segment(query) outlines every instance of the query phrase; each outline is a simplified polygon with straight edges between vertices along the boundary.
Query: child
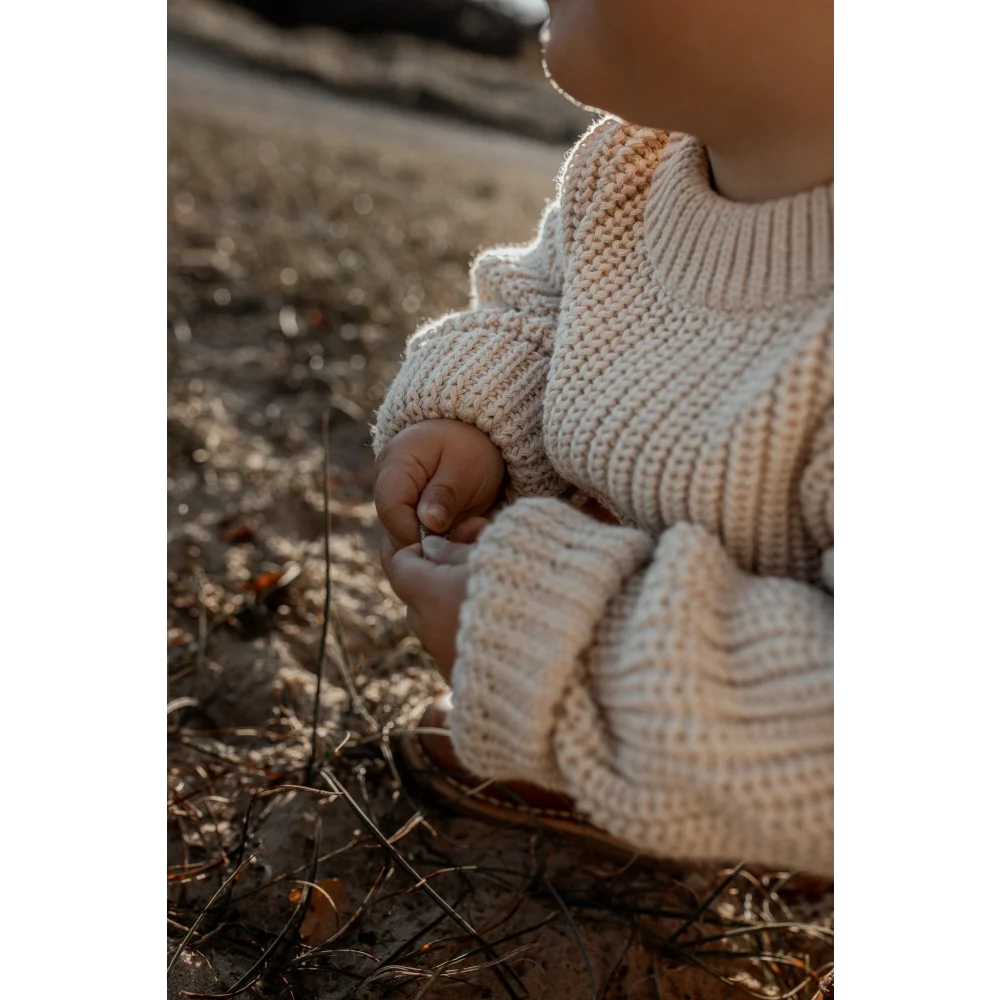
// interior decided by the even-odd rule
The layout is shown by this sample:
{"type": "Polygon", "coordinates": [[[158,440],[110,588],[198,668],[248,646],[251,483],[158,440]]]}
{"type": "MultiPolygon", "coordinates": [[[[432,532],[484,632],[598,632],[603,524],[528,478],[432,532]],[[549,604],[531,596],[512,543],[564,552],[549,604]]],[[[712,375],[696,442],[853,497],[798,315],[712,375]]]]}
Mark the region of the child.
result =
{"type": "Polygon", "coordinates": [[[552,78],[574,98],[612,113],[584,136],[569,156],[534,244],[486,252],[473,264],[471,307],[418,331],[378,417],[376,507],[387,532],[382,562],[412,626],[453,686],[452,738],[459,762],[480,778],[525,782],[564,796],[597,828],[649,855],[750,861],[832,873],[833,625],[832,0],[552,0],[545,54],[552,78]],[[486,522],[502,492],[510,502],[486,522]],[[428,537],[421,550],[421,527],[452,539],[428,537]],[[589,497],[587,511],[565,501],[589,497]]]}

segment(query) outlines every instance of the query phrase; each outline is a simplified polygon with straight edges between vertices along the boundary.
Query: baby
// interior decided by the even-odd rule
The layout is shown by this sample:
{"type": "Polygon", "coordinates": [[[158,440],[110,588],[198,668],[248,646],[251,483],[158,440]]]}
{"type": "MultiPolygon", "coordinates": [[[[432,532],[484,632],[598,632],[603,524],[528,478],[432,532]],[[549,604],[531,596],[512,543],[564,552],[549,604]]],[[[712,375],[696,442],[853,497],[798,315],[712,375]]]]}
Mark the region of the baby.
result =
{"type": "Polygon", "coordinates": [[[528,783],[564,796],[595,827],[649,855],[754,861],[829,874],[833,863],[833,0],[551,0],[544,57],[553,80],[576,100],[609,112],[572,149],[532,245],[487,251],[473,263],[471,306],[415,333],[378,417],[376,507],[386,531],[382,563],[414,629],[453,687],[452,738],[458,762],[479,778],[528,783]]]}

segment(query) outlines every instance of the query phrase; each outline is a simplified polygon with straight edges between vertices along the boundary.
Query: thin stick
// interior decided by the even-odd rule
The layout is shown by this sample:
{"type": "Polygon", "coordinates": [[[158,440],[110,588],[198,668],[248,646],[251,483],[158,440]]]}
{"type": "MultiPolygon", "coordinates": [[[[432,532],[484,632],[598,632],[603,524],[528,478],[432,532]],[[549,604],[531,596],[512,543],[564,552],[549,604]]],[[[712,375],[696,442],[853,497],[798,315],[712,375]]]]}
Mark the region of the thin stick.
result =
{"type": "Polygon", "coordinates": [[[337,665],[344,684],[349,694],[354,713],[365,721],[373,735],[383,738],[379,725],[368,709],[356,688],[346,660],[346,655],[344,651],[343,629],[335,609],[331,609],[331,616],[337,649],[337,665]]]}
{"type": "Polygon", "coordinates": [[[547,876],[543,874],[541,878],[543,883],[562,912],[566,920],[583,958],[591,984],[594,1000],[598,1000],[598,987],[596,975],[588,952],[584,943],[578,927],[569,909],[547,876]]]}
{"type": "MultiPolygon", "coordinates": [[[[315,794],[320,793],[321,790],[305,786],[291,785],[278,784],[256,790],[251,794],[244,815],[238,856],[241,860],[249,842],[251,818],[254,806],[259,799],[287,790],[304,791],[315,794]]],[[[227,900],[227,905],[232,904],[232,887],[227,900]]],[[[302,869],[295,869],[296,873],[302,869]]]]}
{"type": "Polygon", "coordinates": [[[436,968],[433,972],[432,976],[428,979],[418,993],[415,995],[414,1000],[421,1000],[428,995],[448,967],[448,963],[444,963],[436,968]]]}
{"type": "Polygon", "coordinates": [[[811,977],[807,977],[792,989],[776,996],[755,992],[743,983],[732,979],[722,974],[697,958],[694,954],[688,953],[685,957],[703,971],[710,975],[718,981],[728,986],[735,987],[746,995],[759,1000],[790,1000],[804,988],[810,984],[811,977]]]}
{"type": "Polygon", "coordinates": [[[500,960],[500,967],[495,967],[494,971],[505,991],[512,1000],[518,1000],[517,995],[501,970],[506,971],[521,985],[519,977],[503,964],[502,960],[470,923],[455,910],[428,882],[422,881],[422,877],[405,858],[386,838],[375,823],[354,800],[346,788],[327,769],[321,769],[320,775],[330,785],[331,789],[342,795],[372,834],[385,850],[389,851],[399,865],[418,883],[422,882],[422,888],[449,917],[476,940],[488,957],[500,960]]]}
{"type": "Polygon", "coordinates": [[[314,824],[314,839],[312,860],[309,880],[305,882],[306,887],[303,900],[304,904],[294,928],[283,943],[282,949],[278,951],[272,964],[272,969],[278,976],[287,964],[289,951],[295,947],[296,939],[301,936],[301,929],[304,922],[311,899],[312,893],[317,890],[316,883],[318,872],[319,852],[322,835],[322,819],[317,815],[314,824]]]}
{"type": "MultiPolygon", "coordinates": [[[[747,936],[755,934],[764,934],[776,930],[798,930],[803,936],[828,943],[828,938],[833,938],[835,932],[820,925],[800,922],[787,922],[783,921],[756,925],[748,925],[741,928],[735,928],[705,937],[701,937],[689,943],[695,946],[736,937],[747,936]]],[[[673,943],[673,938],[667,943],[673,943]]]]}
{"type": "Polygon", "coordinates": [[[446,912],[442,912],[428,925],[420,929],[413,934],[390,954],[384,961],[379,963],[379,968],[393,964],[402,958],[409,957],[409,950],[415,943],[449,917],[446,912]]]}
{"type": "Polygon", "coordinates": [[[374,742],[381,741],[387,736],[394,738],[417,735],[438,735],[451,736],[451,730],[439,727],[428,727],[423,726],[406,729],[393,729],[389,731],[382,731],[357,739],[351,747],[359,747],[374,742]]]}
{"type": "Polygon", "coordinates": [[[264,845],[259,843],[252,853],[234,869],[233,873],[223,882],[189,929],[172,956],[167,969],[168,976],[183,951],[203,919],[223,892],[235,879],[242,869],[254,859],[264,845]]]}
{"type": "Polygon", "coordinates": [[[323,462],[323,487],[325,596],[316,672],[316,684],[313,709],[311,753],[305,770],[305,784],[311,782],[318,749],[318,728],[321,700],[321,689],[325,670],[327,641],[329,629],[332,601],[330,534],[329,457],[329,409],[323,413],[322,426],[323,462]]]}
{"type": "Polygon", "coordinates": [[[262,774],[267,777],[276,779],[284,776],[267,768],[234,758],[202,746],[179,736],[176,741],[181,745],[191,749],[205,756],[239,767],[262,774]]]}
{"type": "MultiPolygon", "coordinates": [[[[338,670],[349,696],[354,713],[366,722],[372,733],[378,733],[381,727],[368,710],[357,690],[346,660],[343,630],[342,625],[330,598],[331,585],[330,572],[329,529],[329,446],[328,438],[329,410],[326,410],[323,421],[325,549],[326,581],[326,605],[324,617],[324,634],[322,640],[322,653],[325,657],[327,637],[326,632],[328,625],[332,624],[336,649],[338,670]]],[[[316,704],[317,713],[319,696],[317,687],[316,704]]]]}
{"type": "MultiPolygon", "coordinates": [[[[309,867],[309,861],[288,872],[277,876],[240,895],[233,896],[230,902],[235,903],[243,901],[273,886],[291,880],[297,874],[309,867]]],[[[358,845],[361,841],[352,840],[345,845],[320,857],[319,862],[323,863],[332,858],[351,850],[358,845]]]]}
{"type": "MultiPolygon", "coordinates": [[[[546,926],[559,918],[560,914],[552,912],[549,916],[538,922],[521,929],[511,932],[504,936],[489,942],[494,948],[516,938],[532,932],[546,926]]],[[[479,947],[448,960],[444,965],[454,965],[477,955],[483,950],[479,947]]],[[[435,946],[457,940],[457,938],[444,938],[432,943],[435,946]]]]}
{"type": "Polygon", "coordinates": [[[603,989],[600,995],[600,1000],[604,1000],[607,995],[615,976],[632,947],[636,937],[637,929],[637,924],[633,923],[626,944],[617,961],[611,971],[608,975],[603,989]]]}
{"type": "Polygon", "coordinates": [[[301,963],[320,955],[336,953],[339,949],[331,949],[330,946],[346,934],[347,932],[360,917],[366,905],[382,883],[392,876],[394,870],[391,865],[382,869],[374,882],[368,890],[364,899],[358,908],[354,911],[346,922],[330,937],[319,945],[311,949],[290,964],[301,966],[301,963]]]}
{"type": "Polygon", "coordinates": [[[208,630],[207,625],[207,612],[204,597],[203,572],[199,569],[195,579],[197,596],[199,603],[198,636],[198,642],[195,669],[196,675],[200,677],[203,671],[203,667],[206,654],[208,630]]]}
{"type": "Polygon", "coordinates": [[[667,946],[672,945],[679,940],[683,933],[705,913],[713,903],[740,874],[745,866],[745,862],[741,862],[732,871],[706,898],[694,913],[685,920],[682,924],[667,940],[667,946]]]}
{"type": "MultiPolygon", "coordinates": [[[[266,964],[271,955],[282,945],[293,927],[297,930],[301,927],[313,891],[310,885],[302,894],[296,907],[291,916],[279,933],[260,956],[229,991],[219,994],[201,994],[189,993],[185,995],[205,1000],[227,1000],[244,992],[255,984],[264,973],[266,964]]],[[[311,882],[315,882],[321,821],[317,818],[314,830],[314,841],[311,882]]]]}
{"type": "MultiPolygon", "coordinates": [[[[569,905],[577,909],[605,911],[621,916],[651,916],[666,919],[687,920],[691,915],[690,911],[680,910],[673,910],[657,907],[632,906],[627,904],[619,904],[616,900],[606,901],[597,901],[574,897],[564,897],[569,905]]],[[[707,917],[703,916],[703,920],[708,923],[724,926],[730,926],[741,927],[746,925],[738,921],[712,916],[707,917]]]]}

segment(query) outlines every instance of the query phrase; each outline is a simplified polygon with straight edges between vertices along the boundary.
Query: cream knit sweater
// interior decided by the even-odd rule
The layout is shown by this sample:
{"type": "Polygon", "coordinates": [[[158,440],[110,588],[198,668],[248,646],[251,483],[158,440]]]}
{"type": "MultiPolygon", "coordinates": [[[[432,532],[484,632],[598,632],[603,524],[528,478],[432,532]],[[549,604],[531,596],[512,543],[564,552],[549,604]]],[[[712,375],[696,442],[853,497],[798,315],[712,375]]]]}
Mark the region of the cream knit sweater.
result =
{"type": "Polygon", "coordinates": [[[507,460],[514,499],[474,545],[468,596],[462,610],[454,678],[454,739],[460,759],[480,776],[525,780],[567,793],[593,822],[644,851],[664,856],[739,859],[832,873],[833,787],[833,283],[831,187],[755,206],[728,202],[712,191],[704,150],[691,137],[659,133],[606,119],[586,134],[568,158],[534,244],[486,252],[474,263],[472,305],[417,332],[377,420],[375,448],[415,421],[445,417],[471,422],[491,436],[507,460]],[[601,524],[559,498],[575,489],[606,504],[626,526],[601,524]]]}

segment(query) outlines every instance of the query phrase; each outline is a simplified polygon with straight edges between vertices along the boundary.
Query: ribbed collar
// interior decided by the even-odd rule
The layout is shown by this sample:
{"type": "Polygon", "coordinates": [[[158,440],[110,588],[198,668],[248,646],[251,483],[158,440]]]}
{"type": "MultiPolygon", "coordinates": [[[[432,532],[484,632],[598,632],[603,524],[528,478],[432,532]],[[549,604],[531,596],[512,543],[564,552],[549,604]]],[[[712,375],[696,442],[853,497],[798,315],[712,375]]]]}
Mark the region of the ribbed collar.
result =
{"type": "Polygon", "coordinates": [[[774,307],[788,301],[830,293],[833,286],[833,186],[822,187],[787,198],[760,203],[740,203],[727,200],[712,190],[707,152],[692,136],[672,135],[650,185],[643,228],[650,259],[672,294],[693,304],[728,309],[774,307]]]}

